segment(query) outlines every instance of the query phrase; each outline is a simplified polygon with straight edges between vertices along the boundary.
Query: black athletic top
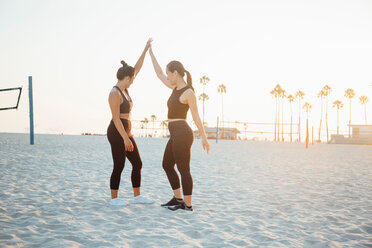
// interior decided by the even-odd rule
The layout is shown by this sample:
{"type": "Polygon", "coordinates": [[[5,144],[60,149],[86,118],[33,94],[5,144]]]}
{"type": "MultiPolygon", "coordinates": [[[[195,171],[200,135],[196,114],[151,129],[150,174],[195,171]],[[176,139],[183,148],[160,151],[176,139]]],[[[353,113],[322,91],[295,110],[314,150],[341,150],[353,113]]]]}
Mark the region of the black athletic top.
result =
{"type": "Polygon", "coordinates": [[[125,91],[127,94],[129,98],[129,102],[121,90],[118,86],[114,86],[120,93],[122,95],[123,101],[120,105],[120,114],[125,114],[130,113],[131,109],[132,109],[133,103],[131,97],[130,97],[127,89],[125,89],[125,91]]]}
{"type": "Polygon", "coordinates": [[[190,89],[189,85],[184,87],[178,90],[175,87],[171,95],[168,100],[167,104],[168,108],[168,119],[186,119],[188,110],[190,105],[181,103],[179,99],[182,94],[183,93],[188,89],[190,89]]]}

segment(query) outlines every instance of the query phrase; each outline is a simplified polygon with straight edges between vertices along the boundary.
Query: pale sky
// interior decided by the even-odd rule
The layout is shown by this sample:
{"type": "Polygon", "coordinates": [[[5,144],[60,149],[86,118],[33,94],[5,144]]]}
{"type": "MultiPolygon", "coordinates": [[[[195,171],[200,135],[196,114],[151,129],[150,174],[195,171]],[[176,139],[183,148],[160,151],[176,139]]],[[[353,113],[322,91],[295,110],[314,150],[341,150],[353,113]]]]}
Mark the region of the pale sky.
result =
{"type": "MultiPolygon", "coordinates": [[[[122,59],[134,66],[149,37],[153,38],[153,50],[163,69],[170,60],[180,60],[192,74],[197,96],[203,92],[198,78],[206,74],[211,80],[205,91],[211,99],[206,103],[206,119],[210,126],[215,126],[217,116],[221,115],[221,98],[217,91],[218,84],[225,84],[228,92],[224,97],[225,120],[274,123],[275,102],[269,93],[278,82],[289,93],[293,94],[299,89],[305,92],[305,100],[313,105],[310,117],[310,124],[318,128],[320,116],[320,100],[315,96],[326,83],[333,88],[329,102],[329,128],[336,130],[336,110],[331,108],[331,103],[338,99],[346,104],[340,113],[340,125],[342,130],[347,130],[349,108],[343,93],[348,88],[353,88],[357,94],[352,103],[352,123],[364,125],[364,113],[357,97],[365,94],[371,100],[367,105],[368,122],[372,125],[372,0],[298,1],[259,0],[197,1],[109,1],[81,0],[41,1],[0,0],[0,88],[23,86],[23,93],[18,110],[0,111],[0,132],[20,132],[27,133],[29,129],[27,79],[29,75],[33,76],[35,133],[79,134],[83,132],[105,133],[111,117],[108,101],[108,93],[116,82],[116,73],[122,59]]],[[[153,70],[150,58],[147,53],[144,65],[129,91],[134,101],[132,116],[133,120],[141,120],[154,114],[161,120],[166,119],[167,111],[166,103],[171,91],[158,80],[153,70]]],[[[0,107],[10,102],[9,95],[0,93],[0,107]]],[[[294,104],[294,120],[298,119],[297,100],[294,104]]],[[[286,105],[285,120],[289,123],[289,107],[286,105]]],[[[199,110],[202,114],[202,105],[200,101],[199,110]]]]}

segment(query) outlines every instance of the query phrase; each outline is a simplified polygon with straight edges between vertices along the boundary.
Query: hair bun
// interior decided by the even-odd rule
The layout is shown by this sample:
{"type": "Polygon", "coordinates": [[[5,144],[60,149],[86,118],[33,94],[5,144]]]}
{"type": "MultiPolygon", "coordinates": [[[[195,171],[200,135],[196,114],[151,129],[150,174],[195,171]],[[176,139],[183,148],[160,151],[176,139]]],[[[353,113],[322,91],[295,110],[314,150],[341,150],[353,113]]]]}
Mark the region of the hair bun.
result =
{"type": "Polygon", "coordinates": [[[127,66],[127,63],[126,62],[122,60],[121,63],[123,66],[123,67],[127,66]]]}

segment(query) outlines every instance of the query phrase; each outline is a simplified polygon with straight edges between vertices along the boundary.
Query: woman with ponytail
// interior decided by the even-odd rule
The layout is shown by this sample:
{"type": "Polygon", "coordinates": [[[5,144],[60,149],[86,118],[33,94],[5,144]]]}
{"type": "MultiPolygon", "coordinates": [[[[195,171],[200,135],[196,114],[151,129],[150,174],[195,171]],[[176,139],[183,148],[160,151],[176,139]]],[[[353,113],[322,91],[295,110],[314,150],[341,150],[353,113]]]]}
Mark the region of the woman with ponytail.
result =
{"type": "Polygon", "coordinates": [[[151,199],[143,197],[140,193],[141,175],[142,161],[135,141],[131,133],[131,122],[130,113],[133,106],[133,102],[129,95],[128,89],[142,67],[146,53],[151,43],[151,39],[149,39],[144,50],[141,55],[134,68],[121,61],[122,67],[119,68],[117,72],[117,84],[114,86],[109,95],[109,103],[112,114],[112,119],[107,130],[107,137],[111,146],[113,161],[113,169],[110,180],[111,197],[110,204],[113,205],[128,205],[124,200],[118,198],[118,192],[122,171],[123,171],[126,158],[132,163],[132,169],[131,178],[134,196],[133,203],[149,204],[155,202],[151,199]]]}
{"type": "Polygon", "coordinates": [[[188,109],[190,109],[194,121],[201,135],[203,149],[209,153],[210,147],[198,111],[196,98],[192,84],[192,79],[190,74],[179,61],[171,61],[166,68],[166,76],[163,72],[154,55],[150,44],[149,50],[153,65],[158,78],[169,88],[172,89],[172,93],[167,102],[168,108],[168,126],[170,133],[170,137],[165,150],[162,164],[167,176],[173,191],[173,198],[162,206],[172,210],[184,209],[183,210],[193,211],[192,204],[192,198],[193,180],[190,171],[190,160],[191,154],[190,152],[194,137],[193,132],[186,121],[188,109]],[[181,193],[180,182],[177,172],[175,170],[175,164],[181,175],[183,198],[181,193]],[[185,75],[187,78],[185,83],[184,79],[185,75]]]}

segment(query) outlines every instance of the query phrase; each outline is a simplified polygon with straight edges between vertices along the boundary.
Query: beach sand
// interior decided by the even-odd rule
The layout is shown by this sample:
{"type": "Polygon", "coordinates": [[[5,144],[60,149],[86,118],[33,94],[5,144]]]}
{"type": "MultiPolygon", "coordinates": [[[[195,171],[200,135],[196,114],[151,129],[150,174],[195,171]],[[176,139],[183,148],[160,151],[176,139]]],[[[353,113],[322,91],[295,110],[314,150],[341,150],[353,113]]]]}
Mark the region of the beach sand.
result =
{"type": "MultiPolygon", "coordinates": [[[[112,169],[111,149],[105,136],[35,135],[35,145],[31,146],[27,134],[2,134],[0,140],[0,247],[183,247],[372,247],[372,146],[316,144],[306,151],[304,144],[238,141],[211,141],[211,152],[208,156],[202,149],[201,141],[196,139],[192,149],[191,169],[194,181],[193,213],[180,210],[173,212],[159,206],[172,197],[172,191],[160,164],[167,139],[136,138],[143,161],[142,178],[142,194],[153,198],[156,202],[151,205],[110,206],[109,182],[112,169]]],[[[131,203],[132,197],[130,177],[131,165],[127,160],[121,179],[119,197],[131,203]]]]}

